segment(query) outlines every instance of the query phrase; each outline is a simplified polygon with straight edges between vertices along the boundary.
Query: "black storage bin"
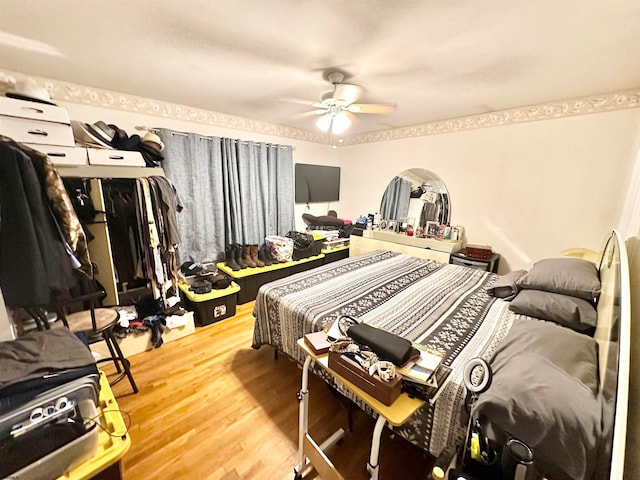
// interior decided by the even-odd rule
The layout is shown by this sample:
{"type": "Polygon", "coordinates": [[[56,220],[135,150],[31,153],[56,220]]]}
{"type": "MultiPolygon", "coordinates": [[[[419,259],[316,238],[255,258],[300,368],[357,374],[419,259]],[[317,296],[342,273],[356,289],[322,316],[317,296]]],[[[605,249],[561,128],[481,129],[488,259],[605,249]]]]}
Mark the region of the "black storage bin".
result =
{"type": "Polygon", "coordinates": [[[206,326],[224,319],[234,316],[236,311],[237,297],[240,289],[234,282],[228,288],[219,290],[213,290],[206,294],[197,295],[180,284],[184,303],[187,309],[194,312],[195,323],[199,326],[206,326]]]}

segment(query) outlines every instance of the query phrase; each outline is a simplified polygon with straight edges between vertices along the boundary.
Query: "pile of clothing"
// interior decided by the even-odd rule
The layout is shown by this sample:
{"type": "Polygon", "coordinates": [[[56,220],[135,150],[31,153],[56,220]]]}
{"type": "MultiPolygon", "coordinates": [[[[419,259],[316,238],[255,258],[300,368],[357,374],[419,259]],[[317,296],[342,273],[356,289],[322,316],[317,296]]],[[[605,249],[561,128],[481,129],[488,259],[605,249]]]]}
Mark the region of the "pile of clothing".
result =
{"type": "Polygon", "coordinates": [[[203,294],[208,293],[213,289],[224,289],[230,286],[231,282],[231,278],[219,272],[213,263],[204,264],[196,263],[191,261],[187,261],[182,264],[180,268],[180,272],[189,285],[189,289],[196,294],[203,294]]]}

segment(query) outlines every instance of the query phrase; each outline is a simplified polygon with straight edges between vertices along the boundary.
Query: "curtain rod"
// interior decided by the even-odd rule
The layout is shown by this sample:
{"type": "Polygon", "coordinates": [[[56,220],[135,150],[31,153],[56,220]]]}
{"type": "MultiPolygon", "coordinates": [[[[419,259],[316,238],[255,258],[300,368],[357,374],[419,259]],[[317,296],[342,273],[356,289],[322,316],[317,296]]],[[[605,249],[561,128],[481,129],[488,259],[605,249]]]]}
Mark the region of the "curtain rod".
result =
{"type": "MultiPolygon", "coordinates": [[[[162,129],[154,127],[149,127],[142,125],[144,126],[135,126],[135,129],[141,131],[148,131],[158,133],[162,129]]],[[[295,146],[282,145],[265,142],[269,145],[273,145],[286,150],[286,149],[290,148],[294,151],[297,150],[295,146]]],[[[169,129],[173,135],[187,136],[195,132],[182,132],[171,130],[169,129]]],[[[250,142],[236,139],[230,139],[234,142],[243,144],[247,145],[250,142]]],[[[207,138],[209,139],[214,137],[198,134],[196,134],[203,138],[207,138]]]]}

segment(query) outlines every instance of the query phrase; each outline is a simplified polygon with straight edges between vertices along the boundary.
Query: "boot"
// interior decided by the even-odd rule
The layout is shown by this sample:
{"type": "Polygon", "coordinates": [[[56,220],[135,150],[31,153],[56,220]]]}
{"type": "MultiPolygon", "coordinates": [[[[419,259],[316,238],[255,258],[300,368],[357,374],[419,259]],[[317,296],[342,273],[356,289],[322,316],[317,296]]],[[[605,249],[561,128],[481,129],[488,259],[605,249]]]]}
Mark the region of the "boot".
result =
{"type": "Polygon", "coordinates": [[[259,267],[263,267],[266,265],[259,259],[258,254],[258,245],[256,244],[254,245],[250,245],[250,252],[251,258],[258,268],[259,267]]]}
{"type": "Polygon", "coordinates": [[[243,260],[246,265],[251,268],[256,268],[256,264],[253,260],[251,256],[250,250],[250,246],[248,245],[244,245],[243,247],[242,245],[243,256],[243,260]]]}
{"type": "Polygon", "coordinates": [[[268,253],[267,248],[265,244],[264,244],[259,247],[258,252],[258,257],[265,265],[266,266],[271,266],[273,263],[269,254],[268,253]]]}
{"type": "Polygon", "coordinates": [[[232,245],[228,245],[226,248],[226,253],[225,262],[226,266],[230,268],[234,271],[236,271],[240,270],[240,266],[237,263],[235,259],[235,247],[232,245]]]}
{"type": "Polygon", "coordinates": [[[241,270],[242,269],[247,268],[247,265],[244,263],[243,258],[243,249],[242,245],[238,244],[234,244],[235,256],[235,260],[241,270]]]}

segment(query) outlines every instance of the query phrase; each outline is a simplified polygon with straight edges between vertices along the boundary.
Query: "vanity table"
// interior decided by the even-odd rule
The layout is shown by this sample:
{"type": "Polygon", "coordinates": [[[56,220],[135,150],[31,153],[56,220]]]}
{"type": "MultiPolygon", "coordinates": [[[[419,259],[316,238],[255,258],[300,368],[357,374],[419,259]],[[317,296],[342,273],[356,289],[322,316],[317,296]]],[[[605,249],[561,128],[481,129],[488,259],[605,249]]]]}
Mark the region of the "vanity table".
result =
{"type": "Polygon", "coordinates": [[[414,236],[408,236],[404,234],[377,230],[365,230],[362,237],[354,236],[350,236],[350,244],[349,255],[353,256],[368,252],[375,250],[388,250],[406,254],[420,258],[430,259],[439,261],[443,263],[450,263],[451,255],[462,249],[462,242],[456,241],[446,241],[433,238],[418,238],[414,236]]]}

